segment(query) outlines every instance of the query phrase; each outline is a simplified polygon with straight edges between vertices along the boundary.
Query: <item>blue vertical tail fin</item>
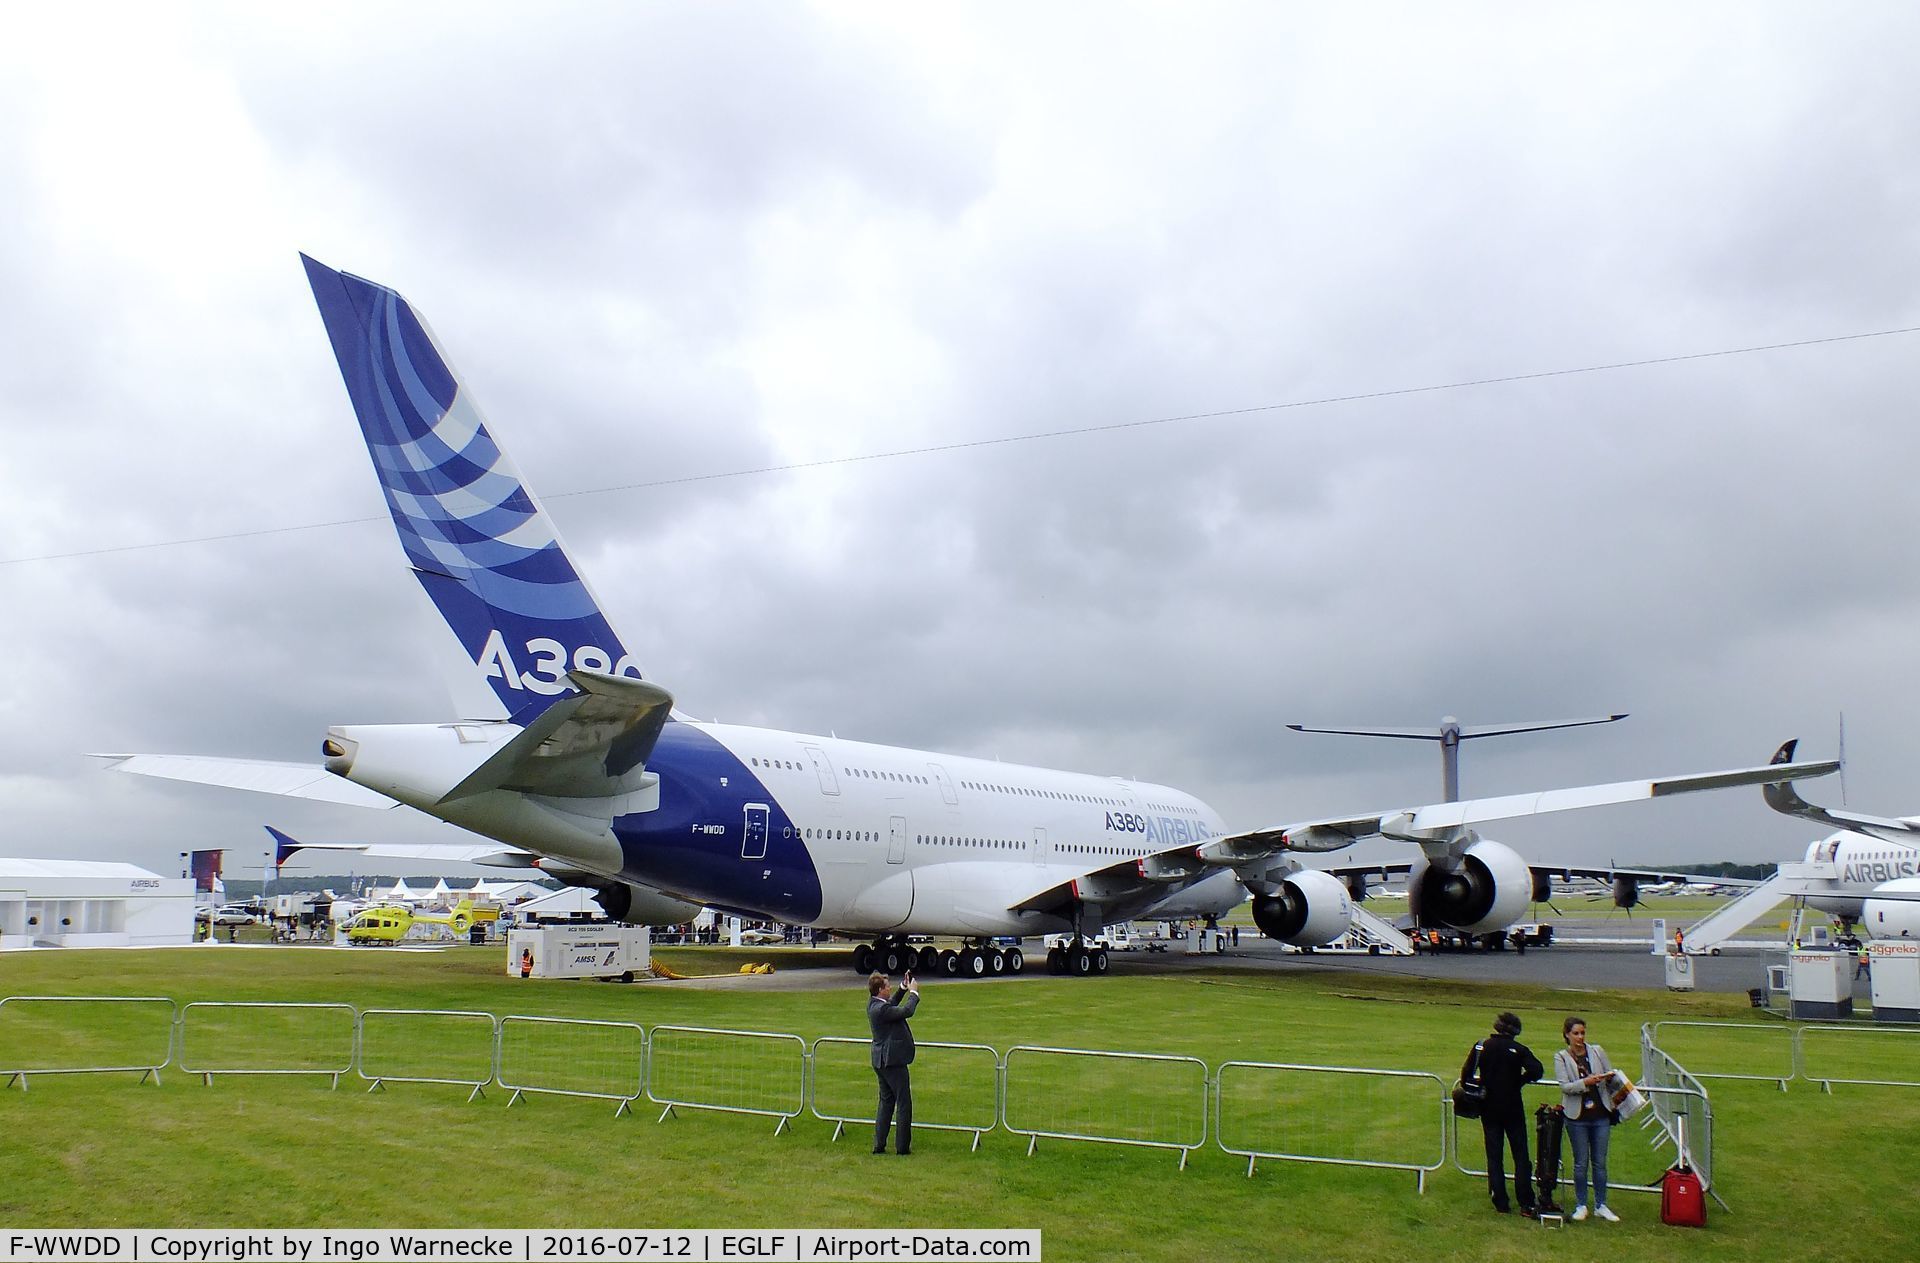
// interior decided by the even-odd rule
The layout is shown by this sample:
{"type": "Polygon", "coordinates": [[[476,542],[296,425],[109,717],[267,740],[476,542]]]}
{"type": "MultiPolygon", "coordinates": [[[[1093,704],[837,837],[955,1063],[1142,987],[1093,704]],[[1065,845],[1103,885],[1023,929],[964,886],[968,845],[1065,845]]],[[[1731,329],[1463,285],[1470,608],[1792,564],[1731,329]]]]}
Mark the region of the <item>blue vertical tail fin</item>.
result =
{"type": "Polygon", "coordinates": [[[639,673],[562,547],[550,520],[492,437],[471,397],[412,307],[394,290],[301,256],[396,529],[416,578],[453,633],[482,690],[460,689],[464,719],[535,713],[553,698],[572,691],[565,673],[576,668],[638,678],[639,673]],[[488,699],[499,708],[492,714],[468,714],[488,699]]]}

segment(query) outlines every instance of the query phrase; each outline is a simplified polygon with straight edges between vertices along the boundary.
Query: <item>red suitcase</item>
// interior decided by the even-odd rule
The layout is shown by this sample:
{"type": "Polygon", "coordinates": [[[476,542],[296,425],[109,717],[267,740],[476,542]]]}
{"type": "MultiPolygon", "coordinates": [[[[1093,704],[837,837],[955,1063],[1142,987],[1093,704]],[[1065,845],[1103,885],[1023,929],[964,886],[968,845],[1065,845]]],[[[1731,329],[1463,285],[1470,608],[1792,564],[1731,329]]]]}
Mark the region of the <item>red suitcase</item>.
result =
{"type": "Polygon", "coordinates": [[[1674,1119],[1677,1160],[1664,1174],[1661,1183],[1661,1218],[1663,1223],[1678,1226],[1705,1227],[1705,1191],[1701,1179],[1691,1164],[1688,1146],[1685,1114],[1674,1119]]]}
{"type": "Polygon", "coordinates": [[[1704,1192],[1699,1176],[1684,1161],[1675,1164],[1663,1174],[1661,1188],[1661,1218],[1663,1223],[1678,1226],[1703,1227],[1706,1219],[1704,1192]]]}

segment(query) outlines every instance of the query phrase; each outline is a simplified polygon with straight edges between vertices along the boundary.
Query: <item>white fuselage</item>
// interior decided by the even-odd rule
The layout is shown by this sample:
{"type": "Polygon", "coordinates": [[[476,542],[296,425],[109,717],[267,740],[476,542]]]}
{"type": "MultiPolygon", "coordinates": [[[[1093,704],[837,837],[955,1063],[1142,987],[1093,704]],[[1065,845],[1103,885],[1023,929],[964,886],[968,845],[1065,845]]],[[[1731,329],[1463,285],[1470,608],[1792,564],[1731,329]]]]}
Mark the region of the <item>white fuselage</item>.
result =
{"type": "Polygon", "coordinates": [[[1125,915],[1218,915],[1246,897],[1230,869],[1167,884],[1152,897],[1105,898],[1100,870],[1224,834],[1219,814],[1189,794],[1166,786],[761,728],[679,721],[668,724],[646,766],[658,783],[619,799],[561,799],[497,790],[445,803],[438,800],[514,732],[510,725],[480,738],[449,727],[337,728],[331,735],[354,750],[336,771],[464,828],[690,901],[798,924],[874,933],[1022,935],[1072,928],[1061,908],[1082,903],[1096,911],[1124,908],[1125,915]],[[1066,885],[1068,896],[1038,899],[1066,885]]]}

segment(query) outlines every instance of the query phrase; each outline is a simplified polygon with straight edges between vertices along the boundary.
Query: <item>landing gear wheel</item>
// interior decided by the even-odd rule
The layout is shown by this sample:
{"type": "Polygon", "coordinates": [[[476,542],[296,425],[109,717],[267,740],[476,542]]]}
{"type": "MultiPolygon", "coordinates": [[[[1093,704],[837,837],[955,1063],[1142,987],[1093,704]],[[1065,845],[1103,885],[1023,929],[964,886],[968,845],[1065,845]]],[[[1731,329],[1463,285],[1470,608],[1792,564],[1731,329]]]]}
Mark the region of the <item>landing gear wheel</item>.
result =
{"type": "Polygon", "coordinates": [[[988,975],[997,976],[1005,972],[1006,966],[1005,956],[999,949],[988,948],[983,950],[986,960],[988,975]]]}
{"type": "Polygon", "coordinates": [[[969,978],[979,978],[985,976],[987,965],[984,952],[976,948],[968,948],[960,953],[960,975],[969,978]]]}
{"type": "Polygon", "coordinates": [[[1099,975],[1105,975],[1109,969],[1109,954],[1105,948],[1096,948],[1090,953],[1091,959],[1092,972],[1099,975]]]}
{"type": "Polygon", "coordinates": [[[1063,948],[1057,947],[1048,948],[1046,956],[1046,967],[1049,973],[1057,975],[1066,973],[1065,953],[1063,948]]]}
{"type": "Polygon", "coordinates": [[[947,977],[957,977],[960,972],[960,964],[959,953],[951,949],[943,949],[937,953],[938,958],[937,967],[939,973],[947,977]]]}
{"type": "Polygon", "coordinates": [[[853,966],[856,973],[867,974],[873,971],[874,963],[873,959],[874,953],[872,946],[868,944],[862,943],[856,945],[853,952],[853,966]]]}
{"type": "Polygon", "coordinates": [[[1077,944],[1066,948],[1066,963],[1067,971],[1071,976],[1080,977],[1088,976],[1093,969],[1092,955],[1085,947],[1077,944]]]}
{"type": "Polygon", "coordinates": [[[1024,972],[1025,960],[1022,950],[1016,946],[1005,951],[1005,960],[1006,972],[1010,975],[1018,975],[1024,972]]]}
{"type": "Polygon", "coordinates": [[[938,950],[930,946],[923,946],[918,952],[917,972],[931,975],[938,971],[940,954],[938,950]]]}

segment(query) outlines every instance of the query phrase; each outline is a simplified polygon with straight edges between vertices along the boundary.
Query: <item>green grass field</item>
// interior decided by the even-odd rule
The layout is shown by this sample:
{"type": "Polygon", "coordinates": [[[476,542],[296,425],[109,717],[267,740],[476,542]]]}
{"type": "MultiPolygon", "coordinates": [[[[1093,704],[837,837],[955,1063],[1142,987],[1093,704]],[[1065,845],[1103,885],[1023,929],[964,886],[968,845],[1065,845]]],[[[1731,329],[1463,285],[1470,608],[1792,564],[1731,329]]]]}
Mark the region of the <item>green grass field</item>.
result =
{"type": "MultiPolygon", "coordinates": [[[[683,1110],[662,1124],[645,1105],[618,1119],[609,1101],[540,1096],[511,1108],[499,1087],[469,1105],[464,1087],[402,1083],[371,1095],[357,1079],[216,1077],[211,1087],[171,1068],[158,1088],[126,1075],[43,1076],[0,1094],[0,1221],[10,1226],[382,1227],[1039,1227],[1049,1260],[1535,1258],[1572,1249],[1595,1259],[1746,1259],[1827,1255],[1840,1239],[1849,1253],[1894,1257],[1920,1229],[1909,1178],[1920,1161],[1920,1089],[1842,1088],[1828,1097],[1805,1085],[1710,1081],[1716,1116],[1716,1186],[1733,1211],[1712,1207],[1705,1232],[1664,1228],[1650,1195],[1615,1194],[1622,1225],[1575,1225],[1558,1235],[1489,1211],[1483,1182],[1444,1168],[1419,1196],[1408,1173],[1268,1161],[1249,1180],[1244,1161],[1207,1146],[1181,1171],[1170,1151],[1045,1140],[1029,1158],[1024,1138],[991,1131],[976,1153],[966,1133],[919,1131],[913,1158],[873,1157],[860,1131],[832,1143],[832,1127],[807,1116],[777,1137],[772,1119],[683,1110]]],[[[1368,975],[1305,978],[1225,967],[1202,974],[929,984],[914,1030],[922,1041],[1126,1050],[1205,1059],[1359,1065],[1433,1072],[1447,1081],[1497,1009],[1515,1008],[1542,1056],[1557,1045],[1560,1016],[1577,1009],[1623,1065],[1636,1065],[1639,1024],[1655,1018],[1750,1021],[1743,997],[1494,987],[1368,975]]],[[[498,947],[428,954],[320,951],[41,952],[0,957],[0,995],[155,995],[192,1000],[338,1002],[369,1008],[425,1008],[864,1038],[864,993],[853,973],[827,991],[522,981],[505,977],[498,947]]],[[[1352,1151],[1425,1155],[1438,1145],[1428,1114],[1417,1128],[1399,1120],[1423,1099],[1406,1081],[1320,1081],[1323,1076],[1246,1071],[1223,1084],[1238,1137],[1279,1135],[1352,1151]]],[[[1037,1058],[1009,1110],[1049,1126],[1179,1127],[1165,1102],[1193,1094],[1185,1062],[1124,1071],[1084,1059],[1037,1058]]],[[[915,1068],[921,1116],[991,1117],[991,1064],[970,1053],[929,1053],[915,1068]]],[[[683,973],[732,971],[742,959],[774,959],[784,970],[845,959],[840,953],[664,949],[656,955],[683,973]]],[[[865,1114],[872,1084],[857,1043],[822,1060],[820,1098],[836,1110],[865,1114]]],[[[1672,1050],[1696,1069],[1777,1055],[1763,1040],[1688,1030],[1672,1050]]],[[[1666,1165],[1630,1124],[1613,1141],[1615,1179],[1648,1179],[1666,1165]]],[[[0,1062],[16,1060],[67,1036],[17,1016],[0,1023],[0,1062]]],[[[787,1090],[774,1073],[692,1086],[760,1102],[787,1090]]],[[[105,1057],[141,1020],[131,1012],[88,1037],[105,1057]]],[[[448,1060],[472,1066],[472,1025],[446,1023],[448,1060]]],[[[221,1056],[247,1056],[247,1033],[234,1029],[221,1056]]],[[[1912,1054],[1895,1039],[1883,1055],[1903,1064],[1912,1054]]]]}

